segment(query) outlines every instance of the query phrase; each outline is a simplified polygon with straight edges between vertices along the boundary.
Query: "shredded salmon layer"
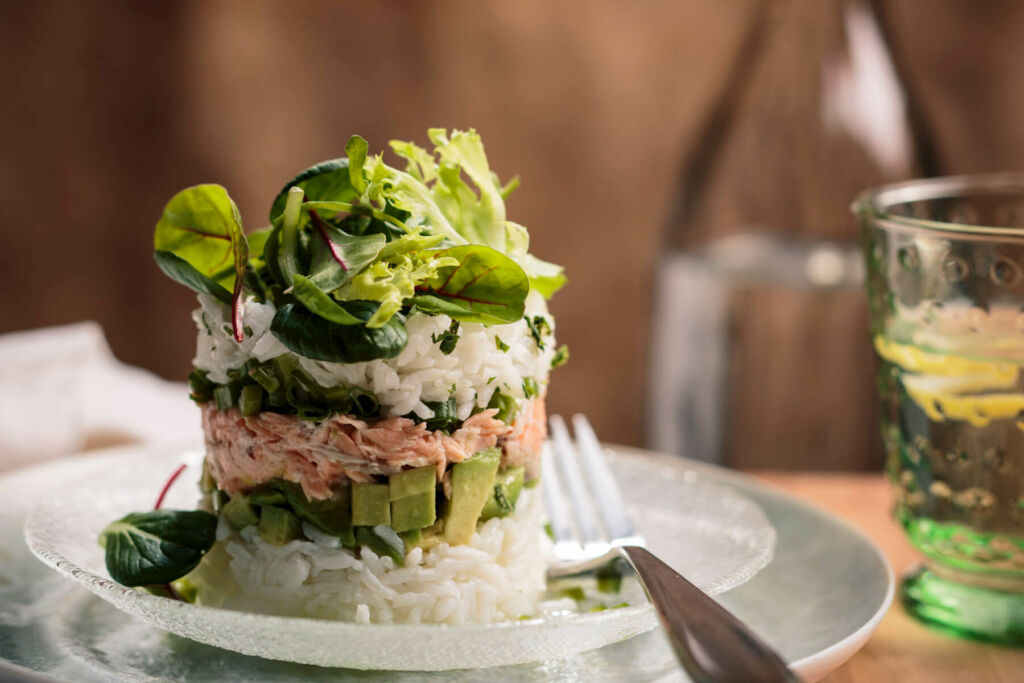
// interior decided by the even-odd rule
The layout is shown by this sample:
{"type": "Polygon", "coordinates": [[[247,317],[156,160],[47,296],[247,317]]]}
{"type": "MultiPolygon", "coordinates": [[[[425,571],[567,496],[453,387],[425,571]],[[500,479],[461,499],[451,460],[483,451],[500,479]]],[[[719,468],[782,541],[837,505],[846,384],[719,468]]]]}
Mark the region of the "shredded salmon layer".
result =
{"type": "Polygon", "coordinates": [[[497,410],[485,410],[465,420],[460,428],[451,434],[427,429],[426,424],[399,417],[368,422],[346,415],[337,415],[317,423],[301,420],[297,416],[265,412],[243,418],[236,408],[221,412],[210,402],[201,405],[209,472],[220,489],[230,494],[244,492],[278,477],[300,484],[309,499],[324,499],[331,496],[331,489],[344,481],[369,482],[374,475],[389,475],[407,468],[435,466],[441,479],[449,463],[459,463],[481,450],[496,446],[502,449],[502,465],[525,465],[529,479],[538,474],[541,447],[546,437],[544,400],[540,396],[527,404],[511,426],[495,418],[497,410]]]}

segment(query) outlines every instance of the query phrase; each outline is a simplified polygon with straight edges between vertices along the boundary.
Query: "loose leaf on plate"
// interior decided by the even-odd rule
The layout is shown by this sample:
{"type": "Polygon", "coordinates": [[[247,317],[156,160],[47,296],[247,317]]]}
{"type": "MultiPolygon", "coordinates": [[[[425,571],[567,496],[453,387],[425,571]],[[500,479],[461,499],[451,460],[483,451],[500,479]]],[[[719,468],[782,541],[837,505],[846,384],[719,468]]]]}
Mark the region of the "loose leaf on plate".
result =
{"type": "Polygon", "coordinates": [[[342,325],[362,325],[365,321],[351,314],[341,305],[328,294],[322,291],[306,277],[297,274],[293,279],[293,284],[290,293],[310,311],[330,322],[342,325]]]}
{"type": "Polygon", "coordinates": [[[232,305],[232,293],[222,285],[198,271],[185,260],[169,251],[156,251],[153,256],[162,272],[175,281],[197,292],[211,295],[227,305],[232,305]]]}
{"type": "Polygon", "coordinates": [[[514,322],[522,318],[529,289],[529,281],[523,269],[510,258],[491,248],[481,245],[462,245],[433,252],[438,257],[454,258],[459,264],[440,268],[431,280],[417,287],[413,303],[422,310],[433,313],[443,313],[462,321],[495,324],[514,322]]]}
{"type": "Polygon", "coordinates": [[[307,201],[330,201],[349,202],[357,200],[359,194],[352,186],[349,170],[349,160],[345,157],[319,163],[303,171],[285,185],[274,200],[270,212],[270,221],[274,225],[283,214],[289,190],[293,187],[303,188],[307,201]]]}
{"type": "Polygon", "coordinates": [[[183,189],[170,200],[156,226],[154,237],[154,250],[172,253],[189,264],[199,273],[209,278],[218,277],[220,284],[233,289],[232,304],[232,323],[236,340],[242,341],[241,297],[243,277],[248,260],[248,244],[243,231],[238,208],[222,186],[214,184],[206,184],[183,189]],[[226,268],[233,264],[233,269],[226,268]]]}
{"type": "MultiPolygon", "coordinates": [[[[408,340],[408,335],[404,324],[396,315],[380,327],[370,328],[365,325],[342,325],[328,321],[299,304],[289,303],[278,309],[272,322],[271,330],[275,337],[296,354],[316,360],[347,363],[363,362],[380,358],[393,358],[403,350],[408,340]]],[[[379,305],[369,302],[353,301],[345,303],[346,310],[361,320],[369,320],[379,305]]]]}
{"type": "Polygon", "coordinates": [[[169,583],[182,577],[195,568],[214,542],[217,520],[213,514],[202,511],[157,510],[143,513],[132,513],[106,527],[100,535],[100,542],[105,548],[107,570],[113,579],[124,586],[137,586],[169,583]]]}

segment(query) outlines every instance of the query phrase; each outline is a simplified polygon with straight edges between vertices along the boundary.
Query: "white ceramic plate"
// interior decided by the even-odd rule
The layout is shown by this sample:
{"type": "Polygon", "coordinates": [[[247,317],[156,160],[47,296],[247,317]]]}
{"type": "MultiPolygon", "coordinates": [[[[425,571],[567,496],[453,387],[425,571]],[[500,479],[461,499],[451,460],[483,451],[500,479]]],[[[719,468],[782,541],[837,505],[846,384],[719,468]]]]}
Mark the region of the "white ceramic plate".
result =
{"type": "MultiPolygon", "coordinates": [[[[39,504],[26,523],[26,541],[38,558],[121,610],[178,635],[245,654],[299,663],[348,668],[420,671],[503,666],[564,657],[617,642],[654,628],[657,618],[639,589],[624,593],[622,598],[632,606],[611,610],[496,624],[440,627],[436,625],[367,625],[301,618],[274,617],[188,604],[120,586],[109,579],[97,538],[104,526],[132,511],[148,510],[165,477],[182,461],[181,449],[136,449],[111,457],[97,459],[57,496],[39,504]]],[[[652,550],[709,593],[716,594],[744,582],[770,562],[775,543],[775,530],[755,503],[729,489],[707,481],[691,472],[664,467],[648,461],[615,457],[612,462],[634,520],[652,550]]],[[[164,507],[194,510],[198,496],[195,473],[173,489],[164,507]]]]}
{"type": "MultiPolygon", "coordinates": [[[[230,681],[443,680],[578,680],[685,681],[660,629],[596,650],[557,660],[485,670],[462,670],[435,674],[356,671],[315,667],[250,657],[178,637],[119,611],[37,562],[20,539],[25,517],[44,493],[67,490],[84,470],[103,459],[118,458],[118,454],[64,460],[0,477],[0,664],[0,679],[23,681],[121,681],[148,680],[230,681]]],[[[892,573],[879,552],[864,536],[837,518],[730,472],[678,458],[619,448],[624,463],[639,459],[675,471],[674,477],[696,476],[743,493],[759,505],[779,533],[774,560],[747,583],[716,598],[776,647],[804,680],[814,681],[841,664],[867,641],[892,600],[892,573]]]]}

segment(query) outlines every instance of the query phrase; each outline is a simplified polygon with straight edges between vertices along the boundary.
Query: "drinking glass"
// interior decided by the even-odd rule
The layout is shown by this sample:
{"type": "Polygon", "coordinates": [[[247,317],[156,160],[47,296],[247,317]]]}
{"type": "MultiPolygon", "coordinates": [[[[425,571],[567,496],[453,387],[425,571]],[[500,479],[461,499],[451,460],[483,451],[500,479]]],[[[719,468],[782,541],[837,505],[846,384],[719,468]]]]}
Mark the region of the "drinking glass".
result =
{"type": "Polygon", "coordinates": [[[852,205],[860,225],[870,314],[870,329],[877,360],[877,386],[881,401],[881,426],[889,476],[895,495],[894,515],[925,562],[908,573],[902,582],[902,601],[907,610],[919,618],[958,634],[1024,646],[1024,316],[1024,174],[994,174],[913,181],[866,191],[852,205]]]}

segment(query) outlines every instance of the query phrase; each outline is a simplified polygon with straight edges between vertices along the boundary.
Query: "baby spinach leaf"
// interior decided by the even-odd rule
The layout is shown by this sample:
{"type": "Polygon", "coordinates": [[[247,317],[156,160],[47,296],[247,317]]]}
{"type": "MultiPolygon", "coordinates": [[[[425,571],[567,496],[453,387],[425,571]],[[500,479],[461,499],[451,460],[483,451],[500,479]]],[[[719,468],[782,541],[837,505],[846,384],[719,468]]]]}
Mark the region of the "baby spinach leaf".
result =
{"type": "Polygon", "coordinates": [[[112,579],[125,586],[137,586],[168,583],[182,577],[196,567],[203,556],[214,543],[217,519],[213,514],[202,511],[157,510],[143,513],[132,513],[106,527],[100,535],[100,543],[105,549],[106,565],[112,579]]]}
{"type": "Polygon", "coordinates": [[[197,292],[211,295],[227,305],[232,304],[232,293],[223,286],[197,270],[185,260],[169,251],[154,251],[154,257],[158,266],[162,272],[173,280],[197,292]]]}
{"type": "MultiPolygon", "coordinates": [[[[396,315],[380,327],[368,328],[365,324],[353,325],[343,325],[331,322],[321,317],[299,304],[289,303],[278,309],[272,322],[271,331],[278,340],[295,353],[311,359],[346,363],[362,362],[382,358],[393,358],[403,350],[408,340],[408,334],[404,324],[396,315]]],[[[372,302],[352,301],[343,303],[347,311],[363,321],[369,320],[379,305],[372,302]]]]}
{"type": "Polygon", "coordinates": [[[301,275],[295,275],[290,293],[309,310],[325,320],[341,325],[361,325],[364,321],[351,314],[328,294],[322,291],[309,279],[301,275]]]}
{"type": "Polygon", "coordinates": [[[482,245],[461,245],[434,252],[435,256],[454,258],[459,264],[439,268],[434,278],[417,287],[413,303],[422,310],[433,313],[443,313],[462,321],[492,324],[514,322],[522,318],[530,283],[523,269],[511,259],[498,251],[482,245]]]}
{"type": "Polygon", "coordinates": [[[306,201],[335,201],[348,202],[356,200],[360,194],[352,186],[349,170],[349,161],[346,157],[321,162],[303,171],[285,185],[274,200],[270,212],[270,222],[275,225],[283,213],[289,191],[293,186],[304,189],[306,201]]]}
{"type": "Polygon", "coordinates": [[[243,341],[243,332],[241,298],[244,272],[248,261],[248,244],[243,231],[238,208],[222,186],[214,184],[205,184],[184,189],[175,195],[166,205],[162,216],[156,226],[154,237],[154,250],[173,253],[206,277],[218,277],[232,261],[234,266],[220,281],[223,286],[233,288],[232,305],[232,327],[237,341],[243,341]]]}

